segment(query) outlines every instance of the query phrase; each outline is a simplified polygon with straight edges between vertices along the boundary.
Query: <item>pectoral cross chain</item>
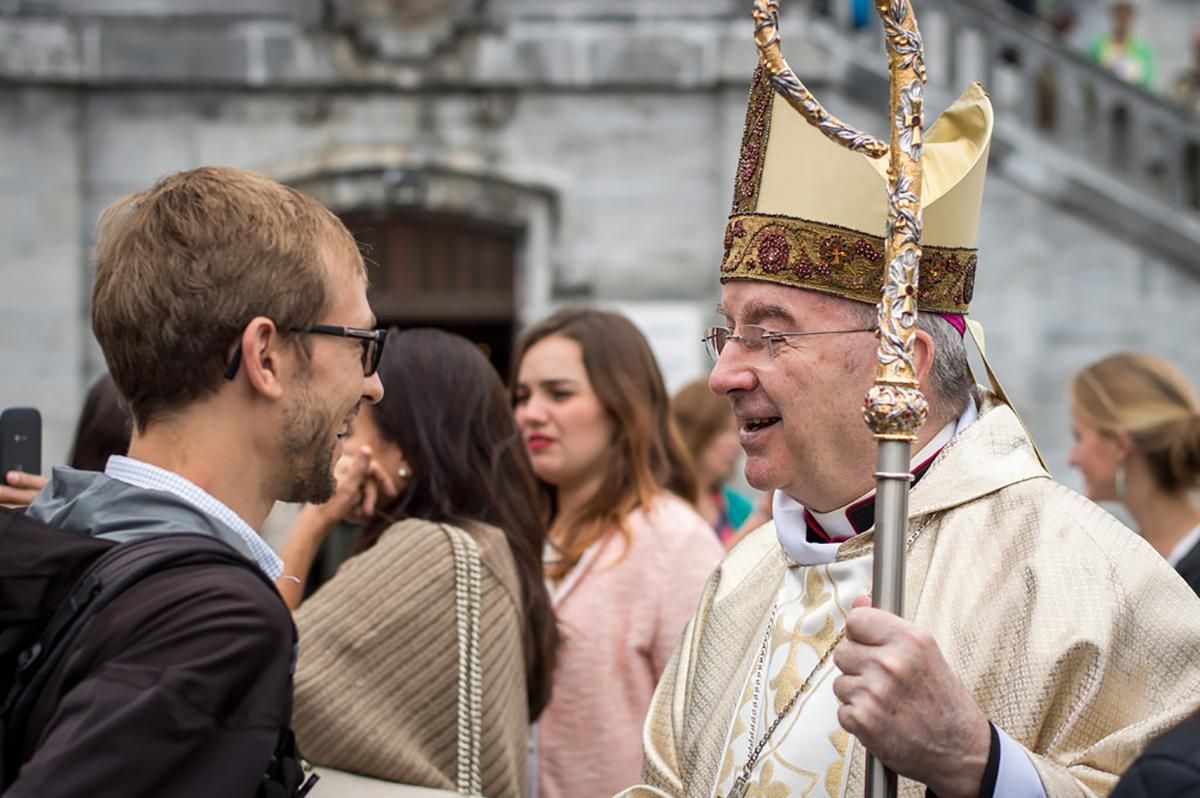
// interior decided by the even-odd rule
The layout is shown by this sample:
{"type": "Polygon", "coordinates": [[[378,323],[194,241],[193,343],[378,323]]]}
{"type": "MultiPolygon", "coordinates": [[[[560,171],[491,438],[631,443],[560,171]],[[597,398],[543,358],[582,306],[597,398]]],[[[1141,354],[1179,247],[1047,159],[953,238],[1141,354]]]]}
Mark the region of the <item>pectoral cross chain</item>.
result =
{"type": "MultiPolygon", "coordinates": [[[[749,788],[749,781],[755,765],[764,748],[780,724],[794,707],[801,696],[810,689],[814,679],[822,670],[836,647],[846,635],[843,629],[835,638],[823,654],[805,681],[779,712],[762,737],[749,753],[746,762],[725,798],[744,798],[749,788]]],[[[758,659],[756,675],[762,673],[766,665],[767,652],[778,604],[772,610],[758,659]]],[[[757,707],[760,684],[756,681],[752,697],[753,707],[757,707]]],[[[749,732],[752,736],[756,725],[752,719],[749,732]]]]}

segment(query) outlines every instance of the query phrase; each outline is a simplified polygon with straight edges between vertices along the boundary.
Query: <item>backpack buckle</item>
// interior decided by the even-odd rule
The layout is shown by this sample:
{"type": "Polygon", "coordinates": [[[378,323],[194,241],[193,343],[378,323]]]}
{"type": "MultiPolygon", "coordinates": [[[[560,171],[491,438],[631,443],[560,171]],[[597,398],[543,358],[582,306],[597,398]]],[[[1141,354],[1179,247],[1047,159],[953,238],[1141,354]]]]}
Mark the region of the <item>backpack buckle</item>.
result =
{"type": "Polygon", "coordinates": [[[28,669],[41,657],[43,650],[42,641],[38,641],[21,652],[17,658],[17,672],[20,673],[24,672],[28,669]]]}

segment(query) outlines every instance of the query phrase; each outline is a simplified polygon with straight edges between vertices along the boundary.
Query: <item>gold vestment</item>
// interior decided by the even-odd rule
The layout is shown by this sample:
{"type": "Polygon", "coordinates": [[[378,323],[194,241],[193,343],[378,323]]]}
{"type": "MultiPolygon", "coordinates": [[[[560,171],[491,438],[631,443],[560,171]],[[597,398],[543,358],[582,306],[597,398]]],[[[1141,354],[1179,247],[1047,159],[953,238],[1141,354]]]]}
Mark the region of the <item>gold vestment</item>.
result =
{"type": "MultiPolygon", "coordinates": [[[[946,660],[988,718],[1029,752],[1049,798],[1105,795],[1146,743],[1200,708],[1200,600],[1148,544],[1090,501],[1049,479],[1013,411],[990,396],[981,395],[981,417],[950,441],[911,493],[904,616],[933,634],[946,660]]],[[[770,522],[736,547],[713,574],[657,688],[644,731],[643,783],[620,794],[627,797],[712,798],[725,753],[727,736],[786,569],[791,566],[770,522]]],[[[855,745],[846,795],[862,795],[865,764],[862,746],[855,745]]],[[[869,531],[841,545],[839,561],[873,545],[869,531]]],[[[922,798],[924,787],[901,777],[900,796],[922,798]]]]}

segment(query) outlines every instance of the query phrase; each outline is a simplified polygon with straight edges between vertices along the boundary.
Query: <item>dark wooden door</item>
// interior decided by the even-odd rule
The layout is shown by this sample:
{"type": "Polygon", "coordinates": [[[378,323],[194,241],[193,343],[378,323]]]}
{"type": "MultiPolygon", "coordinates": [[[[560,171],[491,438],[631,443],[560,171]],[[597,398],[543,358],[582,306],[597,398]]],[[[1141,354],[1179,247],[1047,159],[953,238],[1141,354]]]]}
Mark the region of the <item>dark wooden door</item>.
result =
{"type": "Polygon", "coordinates": [[[433,326],[465,336],[481,347],[506,380],[510,371],[515,330],[515,272],[520,230],[456,216],[410,211],[392,211],[383,213],[365,212],[343,214],[342,219],[363,247],[371,279],[369,297],[380,324],[402,328],[433,326]]]}

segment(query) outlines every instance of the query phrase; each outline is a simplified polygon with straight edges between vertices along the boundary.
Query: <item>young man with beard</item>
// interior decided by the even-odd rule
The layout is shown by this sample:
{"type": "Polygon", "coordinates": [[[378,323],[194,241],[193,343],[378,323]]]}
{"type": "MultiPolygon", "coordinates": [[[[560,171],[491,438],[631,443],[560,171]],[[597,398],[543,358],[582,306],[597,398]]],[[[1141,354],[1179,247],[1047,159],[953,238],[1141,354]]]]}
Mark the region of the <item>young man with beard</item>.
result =
{"type": "Polygon", "coordinates": [[[657,689],[645,727],[642,783],[622,794],[631,798],[693,798],[800,795],[823,798],[863,795],[867,751],[900,775],[899,794],[905,798],[1033,798],[1105,795],[1147,739],[1190,714],[1200,702],[1200,602],[1149,546],[1085,499],[1051,481],[1019,419],[1003,397],[973,385],[962,340],[974,280],[976,228],[992,125],[991,105],[981,87],[973,86],[924,134],[923,251],[913,365],[931,409],[913,447],[903,618],[871,607],[876,445],[862,419],[862,402],[875,378],[878,344],[872,335],[884,272],[887,165],[843,149],[806,122],[770,85],[761,69],[753,84],[721,274],[723,327],[711,328],[707,340],[717,359],[709,386],[729,399],[738,420],[750,484],[775,493],[774,521],[750,534],[716,569],[657,689]]]}
{"type": "Polygon", "coordinates": [[[271,584],[282,575],[282,563],[255,532],[276,501],[324,502],[334,491],[333,468],[349,423],[362,403],[379,401],[383,390],[375,371],[382,342],[367,300],[365,266],[353,238],[335,216],[311,198],[259,175],[231,169],[204,168],[165,177],[149,190],[122,199],[105,211],[99,225],[92,304],[92,327],[134,426],[128,457],[111,457],[103,474],[58,468],[27,514],[62,529],[117,541],[190,533],[212,537],[255,564],[267,578],[232,563],[170,569],[137,582],[92,619],[56,672],[34,713],[25,738],[32,749],[7,796],[255,795],[281,732],[290,722],[294,633],[289,613],[271,584]]]}

